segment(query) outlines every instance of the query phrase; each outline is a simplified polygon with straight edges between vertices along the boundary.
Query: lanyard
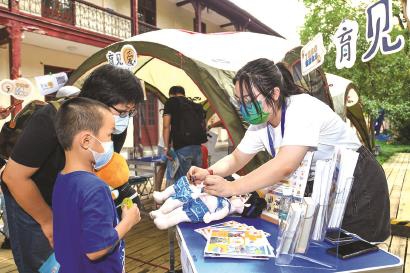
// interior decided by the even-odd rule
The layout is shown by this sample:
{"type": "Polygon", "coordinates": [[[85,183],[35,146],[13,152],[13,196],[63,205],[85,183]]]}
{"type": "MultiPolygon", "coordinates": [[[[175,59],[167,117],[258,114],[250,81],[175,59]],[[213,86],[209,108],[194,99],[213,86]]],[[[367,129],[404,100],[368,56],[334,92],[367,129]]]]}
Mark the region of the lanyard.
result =
{"type": "MultiPolygon", "coordinates": [[[[286,109],[286,105],[285,103],[282,107],[281,112],[281,133],[283,139],[285,127],[285,119],[286,109]]],[[[269,130],[269,122],[267,126],[267,131],[269,142],[270,149],[271,151],[272,157],[275,157],[276,153],[274,147],[273,141],[269,130]]]]}

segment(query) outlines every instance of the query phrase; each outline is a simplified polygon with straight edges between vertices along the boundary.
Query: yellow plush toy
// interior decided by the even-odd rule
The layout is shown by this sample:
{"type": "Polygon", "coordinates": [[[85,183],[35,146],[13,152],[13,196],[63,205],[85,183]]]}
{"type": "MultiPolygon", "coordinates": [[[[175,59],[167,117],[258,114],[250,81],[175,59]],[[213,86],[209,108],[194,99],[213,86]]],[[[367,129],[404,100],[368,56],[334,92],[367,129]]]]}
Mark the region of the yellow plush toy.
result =
{"type": "Polygon", "coordinates": [[[129,176],[129,170],[128,165],[125,159],[119,153],[114,153],[111,159],[107,164],[97,171],[96,170],[96,175],[109,185],[111,188],[115,189],[123,185],[128,182],[129,176]]]}
{"type": "Polygon", "coordinates": [[[119,208],[126,197],[130,199],[139,206],[140,202],[138,194],[134,188],[132,188],[128,182],[129,176],[129,170],[128,165],[125,159],[119,153],[114,153],[111,159],[107,164],[97,171],[96,170],[96,175],[109,185],[112,190],[112,194],[116,207],[119,208]]]}

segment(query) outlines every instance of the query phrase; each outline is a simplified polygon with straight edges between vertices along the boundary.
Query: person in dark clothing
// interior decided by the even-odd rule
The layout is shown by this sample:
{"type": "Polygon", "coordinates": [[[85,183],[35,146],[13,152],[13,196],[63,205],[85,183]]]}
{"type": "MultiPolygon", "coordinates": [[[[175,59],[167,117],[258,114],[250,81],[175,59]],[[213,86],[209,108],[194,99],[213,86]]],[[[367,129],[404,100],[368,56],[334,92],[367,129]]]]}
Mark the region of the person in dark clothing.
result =
{"type": "MultiPolygon", "coordinates": [[[[33,114],[16,144],[6,166],[2,176],[2,188],[5,198],[13,255],[19,272],[29,273],[37,271],[53,251],[53,238],[52,193],[57,174],[63,169],[65,162],[64,152],[59,143],[56,134],[54,124],[56,113],[55,107],[50,104],[40,109],[33,114]]],[[[89,98],[99,101],[108,106],[115,119],[115,129],[112,137],[115,152],[120,152],[126,137],[126,130],[129,119],[136,111],[137,104],[143,100],[143,92],[139,81],[130,71],[109,65],[103,65],[93,71],[83,84],[79,97],[89,98]]]]}
{"type": "Polygon", "coordinates": [[[166,154],[171,147],[174,149],[180,163],[179,168],[174,177],[174,181],[176,181],[182,176],[186,175],[191,166],[202,166],[202,160],[201,143],[188,143],[178,136],[182,135],[175,133],[181,128],[180,124],[181,120],[181,104],[186,102],[189,99],[185,97],[185,91],[183,87],[179,86],[172,86],[169,91],[169,98],[164,105],[163,120],[163,129],[164,151],[166,154]]]}

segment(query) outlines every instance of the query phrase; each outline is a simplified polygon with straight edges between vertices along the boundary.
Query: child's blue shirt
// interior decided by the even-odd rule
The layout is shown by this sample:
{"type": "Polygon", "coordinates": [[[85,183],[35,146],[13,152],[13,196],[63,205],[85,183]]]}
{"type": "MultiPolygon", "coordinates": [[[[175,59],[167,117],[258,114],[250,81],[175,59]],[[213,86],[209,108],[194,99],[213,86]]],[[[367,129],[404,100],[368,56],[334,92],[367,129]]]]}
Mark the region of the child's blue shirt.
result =
{"type": "Polygon", "coordinates": [[[105,183],[92,173],[81,171],[77,171],[67,174],[58,174],[54,188],[52,197],[54,245],[56,257],[61,266],[59,273],[117,272],[119,273],[123,272],[125,261],[124,243],[122,240],[105,256],[97,261],[93,261],[89,260],[86,254],[98,251],[113,246],[118,240],[118,234],[114,227],[118,224],[118,219],[116,211],[109,188],[105,183]]]}

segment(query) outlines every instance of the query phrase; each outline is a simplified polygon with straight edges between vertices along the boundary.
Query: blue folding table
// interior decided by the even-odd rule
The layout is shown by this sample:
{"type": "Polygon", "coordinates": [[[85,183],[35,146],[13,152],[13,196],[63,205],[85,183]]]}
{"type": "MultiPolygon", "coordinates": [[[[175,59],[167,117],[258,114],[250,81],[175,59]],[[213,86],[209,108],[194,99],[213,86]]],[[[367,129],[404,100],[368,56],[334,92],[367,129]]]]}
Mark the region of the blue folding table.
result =
{"type": "MultiPolygon", "coordinates": [[[[203,254],[206,242],[204,238],[194,230],[201,227],[208,226],[209,224],[200,223],[196,224],[190,223],[182,223],[178,225],[176,230],[178,242],[181,249],[181,262],[184,273],[219,273],[232,272],[237,273],[276,272],[288,273],[293,272],[309,273],[324,272],[364,272],[399,273],[403,272],[403,263],[400,258],[382,250],[366,254],[345,260],[339,259],[326,253],[326,249],[332,247],[332,245],[324,241],[321,247],[311,245],[306,255],[306,257],[321,261],[326,264],[331,264],[336,266],[331,270],[320,269],[312,267],[312,263],[304,259],[294,258],[292,262],[292,266],[281,266],[275,265],[274,257],[268,260],[252,260],[225,258],[205,258],[203,254]]],[[[211,223],[214,224],[231,220],[246,224],[265,231],[271,234],[268,239],[272,246],[275,246],[277,234],[277,225],[270,223],[259,218],[253,219],[238,217],[230,217],[211,223]]]]}

